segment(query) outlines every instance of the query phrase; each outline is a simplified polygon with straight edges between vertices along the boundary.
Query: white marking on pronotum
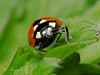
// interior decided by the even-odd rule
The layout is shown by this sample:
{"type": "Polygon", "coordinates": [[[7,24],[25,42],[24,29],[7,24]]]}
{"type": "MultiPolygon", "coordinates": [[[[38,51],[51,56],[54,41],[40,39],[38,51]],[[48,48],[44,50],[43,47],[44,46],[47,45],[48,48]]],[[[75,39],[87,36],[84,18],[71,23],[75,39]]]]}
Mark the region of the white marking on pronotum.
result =
{"type": "Polygon", "coordinates": [[[34,32],[38,26],[39,25],[35,25],[34,28],[34,32]]]}
{"type": "Polygon", "coordinates": [[[40,23],[43,23],[47,21],[48,20],[41,20],[40,23]]]}
{"type": "Polygon", "coordinates": [[[56,23],[54,22],[49,22],[49,26],[55,27],[56,25],[56,23]]]}
{"type": "Polygon", "coordinates": [[[41,36],[40,32],[37,32],[36,34],[36,38],[41,38],[41,36]]]}
{"type": "Polygon", "coordinates": [[[49,31],[53,30],[51,29],[53,28],[48,28],[49,31]]]}
{"type": "Polygon", "coordinates": [[[47,32],[44,31],[41,33],[45,34],[47,32]]]}

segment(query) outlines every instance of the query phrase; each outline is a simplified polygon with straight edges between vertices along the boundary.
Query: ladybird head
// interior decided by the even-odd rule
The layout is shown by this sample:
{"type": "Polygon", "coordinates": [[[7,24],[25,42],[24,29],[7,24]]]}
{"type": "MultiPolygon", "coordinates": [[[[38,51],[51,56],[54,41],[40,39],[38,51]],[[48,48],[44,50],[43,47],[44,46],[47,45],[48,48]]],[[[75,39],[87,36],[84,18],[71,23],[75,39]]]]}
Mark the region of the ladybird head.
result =
{"type": "Polygon", "coordinates": [[[53,28],[51,27],[47,27],[49,28],[44,29],[41,34],[43,38],[44,37],[51,38],[53,35],[53,28]]]}

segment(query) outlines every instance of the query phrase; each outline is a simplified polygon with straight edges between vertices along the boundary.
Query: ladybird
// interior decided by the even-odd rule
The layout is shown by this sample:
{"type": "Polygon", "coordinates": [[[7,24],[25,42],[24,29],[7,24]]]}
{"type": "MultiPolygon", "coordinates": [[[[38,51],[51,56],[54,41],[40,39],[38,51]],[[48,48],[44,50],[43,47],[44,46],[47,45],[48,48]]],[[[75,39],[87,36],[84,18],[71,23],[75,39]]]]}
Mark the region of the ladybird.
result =
{"type": "Polygon", "coordinates": [[[37,19],[37,20],[33,22],[29,30],[28,38],[29,42],[29,46],[30,45],[34,47],[39,50],[44,51],[42,49],[50,45],[55,39],[58,34],[59,34],[59,36],[57,40],[58,43],[60,37],[63,32],[65,33],[65,36],[66,42],[70,42],[68,40],[69,35],[67,26],[62,26],[61,28],[62,22],[55,18],[51,17],[45,17],[43,18],[37,19]]]}

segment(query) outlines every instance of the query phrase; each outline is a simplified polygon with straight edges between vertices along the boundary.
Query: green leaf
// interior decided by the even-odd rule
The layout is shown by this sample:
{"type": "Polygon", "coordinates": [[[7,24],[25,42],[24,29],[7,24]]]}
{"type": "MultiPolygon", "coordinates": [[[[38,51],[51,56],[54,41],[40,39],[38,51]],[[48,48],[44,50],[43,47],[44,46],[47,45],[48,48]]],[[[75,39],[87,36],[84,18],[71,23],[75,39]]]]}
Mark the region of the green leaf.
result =
{"type": "Polygon", "coordinates": [[[71,36],[75,36],[76,37],[70,40],[71,41],[75,43],[76,42],[82,42],[91,40],[96,39],[97,39],[96,36],[96,32],[98,31],[94,30],[93,31],[93,26],[96,24],[86,21],[82,21],[78,22],[69,26],[69,33],[71,36]]]}
{"type": "MultiPolygon", "coordinates": [[[[99,64],[100,52],[100,46],[99,48],[100,41],[98,41],[98,42],[90,45],[85,48],[80,50],[79,52],[81,57],[81,63],[97,63],[98,62],[99,64]]],[[[99,17],[100,12],[100,8],[99,10],[100,5],[100,1],[98,0],[96,3],[90,10],[86,11],[85,15],[84,13],[85,19],[82,20],[88,20],[93,22],[96,23],[97,27],[96,25],[95,30],[100,31],[100,23],[99,25],[100,21],[100,15],[99,17]]],[[[98,37],[100,38],[100,34],[98,37]]],[[[82,16],[82,18],[83,18],[83,17],[82,16]]]]}
{"type": "Polygon", "coordinates": [[[82,63],[95,63],[95,61],[97,61],[100,57],[100,45],[99,47],[100,43],[100,40],[99,42],[92,44],[82,49],[80,49],[79,54],[80,52],[81,62],[82,63]]]}
{"type": "Polygon", "coordinates": [[[56,71],[56,74],[59,75],[96,75],[100,74],[100,66],[95,64],[79,64],[80,59],[79,54],[75,54],[77,53],[73,54],[66,58],[62,64],[61,62],[61,65],[62,67],[56,71]]]}
{"type": "Polygon", "coordinates": [[[87,45],[85,44],[74,44],[70,45],[65,45],[57,47],[53,49],[46,53],[48,54],[44,55],[47,57],[54,57],[62,59],[64,59],[75,52],[79,49],[85,47],[87,45]]]}
{"type": "Polygon", "coordinates": [[[70,75],[99,75],[100,73],[100,66],[95,64],[81,64],[76,66],[74,65],[69,65],[71,66],[66,68],[68,69],[64,68],[63,67],[63,72],[57,74],[60,75],[67,75],[65,74],[70,75]]]}
{"type": "MultiPolygon", "coordinates": [[[[40,59],[43,55],[41,51],[41,55],[40,52],[35,50],[31,47],[26,47],[24,48],[19,48],[16,54],[15,58],[13,58],[12,62],[8,69],[4,74],[5,75],[9,75],[7,74],[11,75],[9,74],[14,74],[16,70],[20,69],[20,68],[24,67],[22,70],[23,72],[25,68],[24,66],[30,63],[27,62],[31,61],[29,62],[34,61],[35,61],[35,62],[40,59]]],[[[33,68],[35,66],[34,64],[33,68]]],[[[29,64],[31,65],[33,64],[29,64]]],[[[28,66],[30,67],[32,66],[28,66]]],[[[19,70],[19,71],[20,71],[21,70],[19,70]]],[[[29,69],[29,71],[30,71],[30,70],[29,69]]]]}
{"type": "Polygon", "coordinates": [[[70,69],[72,69],[78,65],[80,60],[80,57],[78,53],[73,53],[75,54],[72,54],[68,57],[64,59],[64,61],[60,64],[61,68],[57,69],[56,74],[59,75],[67,75],[65,74],[72,75],[70,74],[74,72],[69,72],[73,70],[70,69]],[[66,73],[66,71],[67,71],[67,72],[66,73]]]}
{"type": "Polygon", "coordinates": [[[45,57],[41,63],[34,69],[33,74],[34,75],[48,75],[53,73],[57,66],[58,67],[59,67],[59,63],[58,65],[59,59],[55,58],[49,58],[45,57]]]}
{"type": "Polygon", "coordinates": [[[24,48],[19,48],[16,55],[8,69],[3,75],[19,75],[17,74],[21,75],[25,75],[30,74],[28,75],[32,74],[35,75],[33,74],[37,75],[42,74],[40,75],[45,75],[53,73],[53,71],[57,68],[55,67],[59,67],[59,63],[58,65],[59,59],[55,58],[50,58],[44,57],[44,53],[35,49],[31,47],[26,47],[24,48]]]}

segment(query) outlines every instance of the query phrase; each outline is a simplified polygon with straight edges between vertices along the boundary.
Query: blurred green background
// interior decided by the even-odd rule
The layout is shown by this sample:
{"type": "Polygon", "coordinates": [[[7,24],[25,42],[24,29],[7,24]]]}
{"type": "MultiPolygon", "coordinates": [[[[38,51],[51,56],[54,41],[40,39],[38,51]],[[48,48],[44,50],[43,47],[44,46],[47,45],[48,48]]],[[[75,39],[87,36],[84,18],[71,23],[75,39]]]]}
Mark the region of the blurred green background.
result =
{"type": "MultiPolygon", "coordinates": [[[[94,23],[99,24],[100,22],[100,0],[5,0],[0,0],[0,74],[1,74],[6,70],[15,54],[18,48],[21,47],[28,46],[28,31],[33,21],[39,18],[44,17],[54,17],[64,22],[69,19],[72,19],[71,24],[72,22],[72,24],[82,20],[83,21],[90,21],[94,23]]],[[[96,29],[100,29],[100,25],[99,27],[96,29]]],[[[100,54],[99,52],[98,54],[100,54]]]]}

